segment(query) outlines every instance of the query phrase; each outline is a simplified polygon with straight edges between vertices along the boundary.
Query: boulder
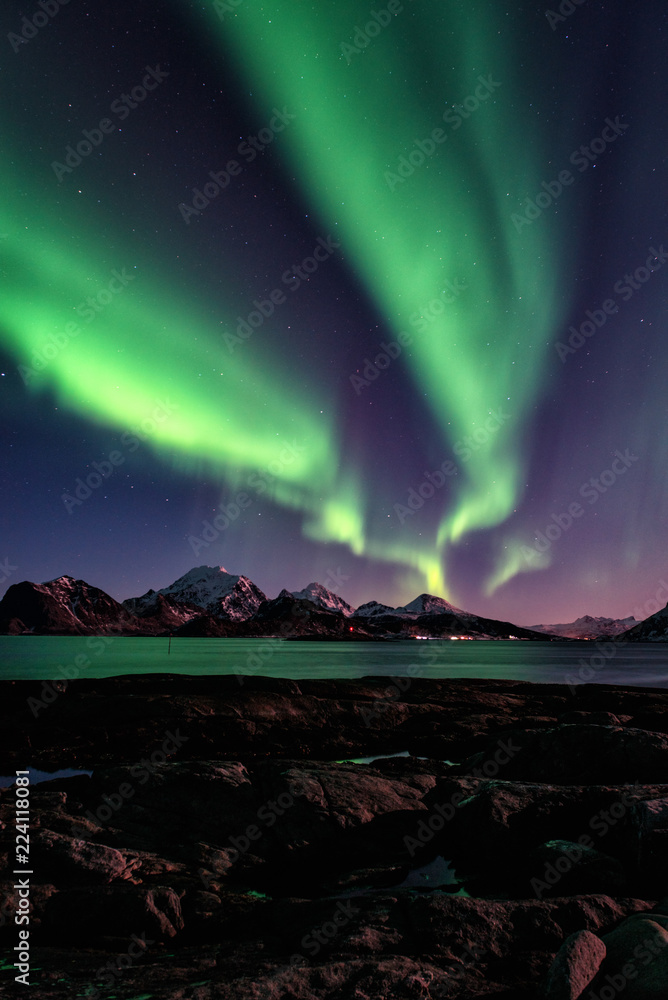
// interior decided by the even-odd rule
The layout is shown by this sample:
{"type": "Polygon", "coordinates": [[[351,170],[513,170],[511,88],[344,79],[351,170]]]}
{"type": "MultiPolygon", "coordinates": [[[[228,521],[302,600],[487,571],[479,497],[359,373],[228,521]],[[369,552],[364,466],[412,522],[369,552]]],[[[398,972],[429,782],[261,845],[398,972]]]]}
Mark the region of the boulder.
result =
{"type": "Polygon", "coordinates": [[[631,815],[637,839],[637,863],[640,876],[646,880],[655,892],[658,885],[660,893],[668,891],[668,797],[639,800],[633,807],[631,815]]]}
{"type": "Polygon", "coordinates": [[[606,946],[598,936],[585,929],[574,933],[566,939],[555,957],[548,974],[545,987],[544,1000],[577,1000],[595,977],[606,955],[606,946]]]}

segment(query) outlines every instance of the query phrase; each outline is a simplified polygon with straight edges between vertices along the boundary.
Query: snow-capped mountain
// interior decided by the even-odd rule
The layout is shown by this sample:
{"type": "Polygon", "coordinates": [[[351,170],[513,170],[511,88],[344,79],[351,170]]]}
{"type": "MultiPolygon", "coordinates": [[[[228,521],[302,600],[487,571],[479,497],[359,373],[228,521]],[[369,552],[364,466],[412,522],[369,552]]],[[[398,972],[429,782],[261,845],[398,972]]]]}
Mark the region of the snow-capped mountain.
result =
{"type": "Polygon", "coordinates": [[[531,630],[565,638],[582,639],[594,639],[618,635],[628,630],[638,623],[633,616],[620,620],[603,617],[593,617],[586,614],[571,623],[553,624],[545,624],[530,626],[531,630]]]}
{"type": "Polygon", "coordinates": [[[377,602],[369,602],[357,608],[353,613],[355,617],[362,617],[366,618],[388,616],[414,618],[424,615],[448,613],[466,617],[467,613],[453,606],[443,599],[429,594],[423,593],[404,606],[394,608],[377,602]]]}
{"type": "Polygon", "coordinates": [[[403,607],[399,607],[395,609],[394,613],[398,615],[414,615],[418,616],[426,614],[438,614],[449,613],[459,615],[468,615],[466,612],[452,605],[443,599],[429,594],[423,593],[403,607]]]}
{"type": "Polygon", "coordinates": [[[140,597],[129,599],[123,602],[124,606],[133,613],[147,612],[157,601],[158,595],[204,610],[211,614],[237,621],[245,620],[252,617],[267,596],[246,577],[228,573],[223,567],[200,566],[190,570],[170,585],[157,591],[151,590],[140,597]]]}
{"type": "Polygon", "coordinates": [[[668,603],[665,607],[643,621],[635,625],[627,631],[621,634],[620,639],[627,641],[650,642],[668,641],[668,603]]]}
{"type": "Polygon", "coordinates": [[[630,641],[668,641],[668,606],[640,624],[632,617],[622,620],[585,616],[570,624],[537,626],[530,630],[510,623],[487,619],[458,609],[441,598],[424,593],[402,607],[393,608],[372,600],[354,610],[344,599],[314,581],[298,593],[283,590],[271,601],[248,577],[231,574],[221,567],[202,566],[194,568],[166,587],[120,603],[100,589],[66,575],[39,585],[26,581],[10,586],[0,604],[0,634],[76,635],[222,636],[340,639],[473,638],[482,639],[600,638],[617,636],[630,641]]]}
{"type": "Polygon", "coordinates": [[[145,602],[142,598],[130,599],[122,603],[128,610],[142,620],[147,621],[153,620],[171,631],[179,628],[194,619],[202,617],[203,609],[196,605],[178,601],[171,595],[165,595],[153,592],[151,598],[145,602]]]}
{"type": "Polygon", "coordinates": [[[64,576],[39,584],[26,581],[10,586],[0,604],[0,631],[11,634],[23,633],[76,635],[121,633],[132,634],[137,631],[136,619],[126,608],[103,591],[86,583],[68,576],[64,576]]]}
{"type": "Polygon", "coordinates": [[[379,617],[385,615],[393,615],[396,610],[392,607],[372,601],[359,606],[353,613],[353,617],[365,617],[363,618],[379,617]]]}
{"type": "Polygon", "coordinates": [[[327,610],[340,612],[346,616],[352,615],[354,609],[344,600],[336,594],[317,582],[311,582],[302,591],[292,592],[292,597],[298,600],[307,600],[327,610]]]}
{"type": "Polygon", "coordinates": [[[310,599],[297,596],[283,589],[276,598],[263,602],[251,624],[257,627],[263,635],[278,633],[285,638],[295,638],[305,636],[341,636],[354,632],[360,635],[368,635],[365,629],[350,627],[350,616],[337,609],[332,609],[310,599]]]}

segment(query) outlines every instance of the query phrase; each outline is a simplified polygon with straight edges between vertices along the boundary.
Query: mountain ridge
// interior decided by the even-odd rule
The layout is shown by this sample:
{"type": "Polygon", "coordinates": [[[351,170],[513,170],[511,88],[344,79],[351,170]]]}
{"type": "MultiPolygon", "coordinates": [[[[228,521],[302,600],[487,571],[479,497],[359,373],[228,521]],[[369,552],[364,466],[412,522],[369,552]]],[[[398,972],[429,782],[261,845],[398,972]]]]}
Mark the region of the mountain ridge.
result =
{"type": "Polygon", "coordinates": [[[271,600],[247,577],[230,573],[222,566],[201,566],[191,569],[169,585],[120,602],[85,581],[65,575],[43,583],[23,582],[11,585],[0,602],[0,634],[75,635],[109,634],[157,636],[164,635],[261,637],[275,634],[287,639],[314,636],[320,638],[446,638],[546,640],[615,637],[638,641],[650,634],[650,641],[668,641],[668,607],[640,624],[632,617],[620,620],[584,616],[567,625],[526,627],[479,616],[458,608],[439,597],[425,593],[397,608],[371,601],[354,608],[337,594],[315,581],[298,591],[283,590],[271,600]],[[575,636],[546,631],[551,628],[574,629],[575,636]]]}
{"type": "Polygon", "coordinates": [[[623,619],[614,619],[603,617],[594,617],[587,614],[570,623],[552,624],[545,624],[528,626],[531,630],[568,638],[595,639],[620,635],[636,625],[637,621],[633,615],[623,619]]]}
{"type": "Polygon", "coordinates": [[[619,637],[627,641],[653,642],[662,641],[668,641],[668,602],[666,606],[635,625],[619,637]]]}

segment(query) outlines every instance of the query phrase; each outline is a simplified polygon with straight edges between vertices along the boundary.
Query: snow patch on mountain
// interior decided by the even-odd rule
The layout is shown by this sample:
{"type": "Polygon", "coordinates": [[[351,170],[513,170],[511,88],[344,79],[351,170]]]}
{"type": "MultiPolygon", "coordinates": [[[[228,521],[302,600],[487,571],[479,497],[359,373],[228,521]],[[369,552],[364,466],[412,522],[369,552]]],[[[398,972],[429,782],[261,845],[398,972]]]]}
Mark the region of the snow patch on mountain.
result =
{"type": "Polygon", "coordinates": [[[40,584],[24,581],[9,588],[2,601],[2,613],[0,617],[15,621],[18,630],[36,631],[46,634],[85,634],[93,630],[103,633],[115,629],[133,629],[134,621],[127,609],[101,590],[83,581],[66,575],[40,584]]]}
{"type": "Polygon", "coordinates": [[[348,616],[352,615],[354,609],[343,599],[317,582],[312,582],[300,591],[292,592],[291,596],[298,600],[307,600],[327,610],[338,612],[348,616]]]}
{"type": "Polygon", "coordinates": [[[449,613],[459,615],[466,615],[467,613],[457,608],[441,598],[429,594],[423,593],[406,605],[395,609],[396,615],[411,615],[440,614],[449,613]]]}
{"type": "Polygon", "coordinates": [[[395,608],[373,601],[362,605],[355,610],[354,616],[361,617],[380,617],[388,615],[413,619],[423,615],[451,613],[460,616],[472,617],[469,614],[453,606],[443,599],[429,594],[423,593],[406,605],[395,608]]]}
{"type": "Polygon", "coordinates": [[[527,627],[534,631],[574,639],[593,639],[602,637],[619,635],[637,624],[636,619],[632,616],[620,620],[603,617],[596,617],[585,615],[570,623],[550,624],[544,624],[527,627]]]}
{"type": "Polygon", "coordinates": [[[266,598],[263,592],[246,577],[228,573],[223,567],[200,566],[190,570],[170,585],[157,591],[150,590],[139,598],[132,598],[125,602],[125,606],[137,613],[139,609],[155,603],[158,595],[170,597],[179,602],[199,607],[212,614],[235,620],[245,620],[251,617],[266,598]]]}
{"type": "Polygon", "coordinates": [[[391,615],[395,613],[395,609],[389,606],[373,601],[360,605],[353,613],[353,617],[380,617],[386,615],[391,615]]]}

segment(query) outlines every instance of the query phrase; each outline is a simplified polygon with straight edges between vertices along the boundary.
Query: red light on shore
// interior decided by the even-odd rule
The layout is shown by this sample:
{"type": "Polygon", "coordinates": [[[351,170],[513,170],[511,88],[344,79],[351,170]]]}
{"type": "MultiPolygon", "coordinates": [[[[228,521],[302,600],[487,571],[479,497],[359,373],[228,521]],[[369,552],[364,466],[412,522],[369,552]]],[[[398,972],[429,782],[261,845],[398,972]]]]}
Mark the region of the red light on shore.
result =
{"type": "Polygon", "coordinates": [[[352,632],[354,630],[353,627],[349,627],[349,631],[352,632]]]}

